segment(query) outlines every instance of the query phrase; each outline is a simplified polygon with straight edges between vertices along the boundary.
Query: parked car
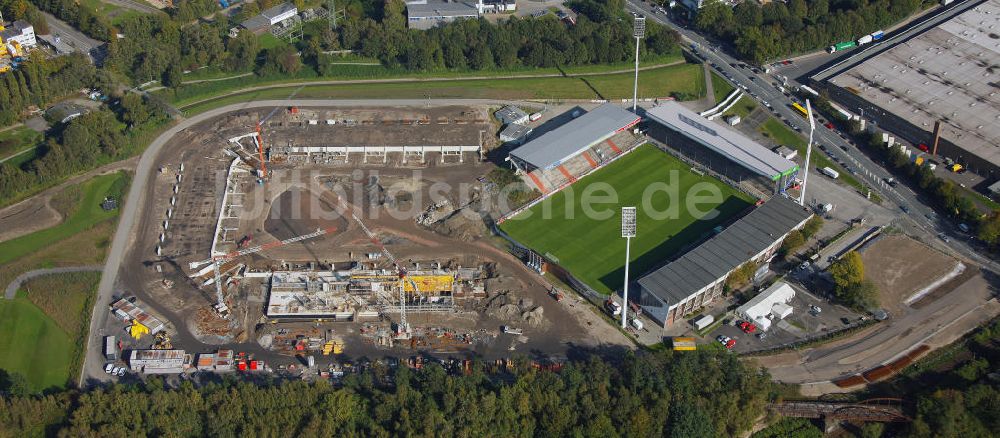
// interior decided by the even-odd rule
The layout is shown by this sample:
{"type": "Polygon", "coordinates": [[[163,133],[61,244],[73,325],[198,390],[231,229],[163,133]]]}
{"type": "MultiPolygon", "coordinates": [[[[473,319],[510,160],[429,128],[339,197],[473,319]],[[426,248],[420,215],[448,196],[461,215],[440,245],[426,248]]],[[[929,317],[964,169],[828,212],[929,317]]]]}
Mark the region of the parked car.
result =
{"type": "Polygon", "coordinates": [[[759,333],[755,336],[760,340],[764,340],[767,336],[766,332],[763,332],[763,331],[759,333]]]}
{"type": "Polygon", "coordinates": [[[798,268],[801,270],[806,270],[810,265],[811,264],[807,261],[803,261],[799,266],[798,268]]]}
{"type": "Polygon", "coordinates": [[[106,363],[105,369],[104,369],[107,374],[112,374],[113,371],[115,367],[114,366],[112,363],[108,363],[107,365],[106,363]]]}
{"type": "Polygon", "coordinates": [[[938,236],[943,242],[948,243],[950,242],[950,238],[945,234],[943,233],[939,233],[938,236]]]}
{"type": "Polygon", "coordinates": [[[834,125],[830,122],[827,122],[824,126],[829,129],[833,130],[834,129],[834,125]]]}
{"type": "Polygon", "coordinates": [[[742,321],[739,325],[740,329],[744,332],[750,334],[756,332],[757,328],[754,324],[746,321],[742,321]]]}

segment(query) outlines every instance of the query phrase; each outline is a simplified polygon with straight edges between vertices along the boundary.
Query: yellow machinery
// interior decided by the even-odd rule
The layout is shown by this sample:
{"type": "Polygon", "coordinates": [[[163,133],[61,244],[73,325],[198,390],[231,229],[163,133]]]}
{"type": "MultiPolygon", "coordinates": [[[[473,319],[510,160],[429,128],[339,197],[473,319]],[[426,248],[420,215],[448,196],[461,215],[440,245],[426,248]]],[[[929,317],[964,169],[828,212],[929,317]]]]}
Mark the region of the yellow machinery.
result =
{"type": "Polygon", "coordinates": [[[453,289],[454,277],[451,275],[412,275],[407,277],[408,281],[403,282],[405,292],[410,293],[415,293],[414,287],[422,294],[436,294],[444,292],[451,293],[453,289]]]}
{"type": "Polygon", "coordinates": [[[344,349],[344,345],[342,342],[331,340],[325,343],[322,347],[322,354],[325,356],[332,354],[342,354],[344,349]]]}
{"type": "Polygon", "coordinates": [[[144,335],[150,333],[149,328],[144,325],[137,320],[133,320],[132,324],[129,328],[129,333],[134,339],[138,340],[144,335]]]}
{"type": "Polygon", "coordinates": [[[953,172],[957,172],[955,173],[962,171],[963,167],[961,164],[956,163],[952,165],[950,170],[953,172]]]}

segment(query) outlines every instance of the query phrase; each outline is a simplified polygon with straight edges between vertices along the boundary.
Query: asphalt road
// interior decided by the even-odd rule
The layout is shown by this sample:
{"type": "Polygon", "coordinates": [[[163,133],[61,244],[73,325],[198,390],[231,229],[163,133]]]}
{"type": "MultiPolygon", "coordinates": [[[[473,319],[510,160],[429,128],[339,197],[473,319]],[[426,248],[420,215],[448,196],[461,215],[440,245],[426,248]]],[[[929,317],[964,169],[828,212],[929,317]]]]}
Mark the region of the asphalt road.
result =
{"type": "MultiPolygon", "coordinates": [[[[902,224],[910,227],[907,231],[925,235],[935,235],[943,232],[954,235],[957,224],[939,219],[934,210],[924,204],[916,192],[906,187],[893,188],[883,182],[893,176],[890,172],[870,159],[836,132],[817,123],[814,135],[814,144],[824,144],[835,158],[850,166],[857,178],[882,196],[887,206],[893,209],[903,218],[908,219],[902,224]]],[[[731,66],[742,63],[734,57],[716,48],[717,45],[690,29],[684,28],[670,21],[666,15],[653,13],[651,5],[633,0],[627,0],[626,7],[627,11],[645,14],[647,18],[674,29],[681,35],[685,45],[695,44],[702,56],[709,62],[715,64],[715,70],[724,76],[728,75],[737,86],[742,85],[760,102],[768,102],[772,108],[772,114],[781,119],[785,119],[805,133],[809,131],[808,121],[791,107],[793,100],[779,91],[772,84],[776,79],[769,75],[753,73],[750,69],[731,66]]],[[[1000,265],[980,255],[963,239],[953,239],[947,244],[949,252],[959,254],[994,271],[1000,271],[1000,265]]],[[[934,16],[913,25],[920,27],[931,25],[947,18],[934,16]]],[[[819,177],[815,169],[810,169],[810,181],[819,177]]],[[[953,8],[943,10],[949,16],[962,8],[953,8]]],[[[807,186],[806,199],[814,198],[807,186]]],[[[967,0],[967,3],[978,3],[980,0],[967,0]]],[[[905,35],[908,30],[902,30],[898,35],[905,35]]],[[[823,153],[817,149],[812,153],[823,153]]]]}
{"type": "Polygon", "coordinates": [[[103,267],[99,266],[67,267],[41,269],[30,271],[22,274],[15,278],[7,287],[5,291],[5,298],[9,300],[15,298],[17,291],[23,283],[38,277],[47,275],[69,273],[102,271],[103,267]]]}
{"type": "Polygon", "coordinates": [[[82,52],[88,55],[95,64],[99,65],[103,59],[103,49],[100,47],[104,45],[104,42],[96,40],[85,35],[68,24],[45,12],[41,12],[45,18],[46,22],[50,29],[50,34],[60,37],[62,41],[82,52]]]}
{"type": "MultiPolygon", "coordinates": [[[[80,385],[84,386],[96,381],[107,381],[108,377],[103,370],[104,360],[101,349],[102,329],[108,318],[111,299],[114,294],[123,260],[135,238],[147,191],[147,184],[153,172],[156,159],[165,145],[178,133],[199,123],[229,112],[251,108],[301,106],[416,106],[428,104],[426,99],[372,100],[281,99],[239,103],[213,109],[184,120],[169,129],[153,140],[139,159],[129,191],[122,207],[120,221],[112,241],[104,267],[92,315],[84,362],[79,379],[80,385]]],[[[538,105],[534,103],[481,99],[442,99],[433,101],[435,105],[538,105]]]]}
{"type": "MultiPolygon", "coordinates": [[[[770,366],[771,372],[782,381],[791,383],[828,382],[820,391],[831,390],[828,380],[842,375],[849,371],[892,359],[887,357],[909,349],[932,338],[941,346],[954,339],[977,326],[985,316],[996,314],[996,301],[988,284],[984,282],[976,287],[963,286],[923,310],[891,323],[881,332],[877,342],[866,338],[843,346],[840,353],[827,352],[822,348],[801,358],[800,362],[788,368],[770,366]],[[863,351],[878,351],[862,360],[857,358],[864,356],[863,351]]],[[[969,243],[969,238],[956,232],[957,224],[940,218],[912,189],[901,185],[896,189],[883,182],[892,175],[835,132],[817,124],[813,144],[823,144],[837,158],[851,167],[858,178],[883,197],[885,204],[901,219],[896,223],[910,234],[932,236],[942,233],[954,236],[947,244],[939,239],[925,239],[949,254],[978,263],[985,271],[999,272],[1000,265],[977,253],[969,243]]],[[[686,45],[694,45],[708,62],[713,63],[716,70],[738,85],[743,85],[758,101],[770,103],[774,116],[785,119],[805,133],[809,132],[808,121],[790,107],[793,100],[779,91],[772,83],[778,81],[771,76],[753,73],[750,69],[733,67],[741,62],[716,48],[714,44],[692,30],[678,26],[662,14],[654,14],[649,4],[627,0],[625,9],[641,14],[680,33],[686,45]]],[[[913,32],[920,32],[922,28],[935,25],[979,0],[967,0],[967,4],[943,10],[945,15],[933,15],[912,25],[913,32]]],[[[810,168],[810,181],[823,177],[810,168]]],[[[815,197],[807,188],[806,199],[815,197]]],[[[908,30],[904,29],[898,35],[907,35],[908,30]]]]}

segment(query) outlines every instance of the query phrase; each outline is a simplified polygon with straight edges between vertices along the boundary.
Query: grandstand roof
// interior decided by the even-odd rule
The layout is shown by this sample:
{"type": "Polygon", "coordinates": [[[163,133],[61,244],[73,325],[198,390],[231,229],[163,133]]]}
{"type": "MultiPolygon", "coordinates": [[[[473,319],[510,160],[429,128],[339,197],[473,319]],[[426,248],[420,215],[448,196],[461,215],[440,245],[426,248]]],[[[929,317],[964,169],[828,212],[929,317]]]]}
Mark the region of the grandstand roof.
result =
{"type": "Polygon", "coordinates": [[[776,196],[755,209],[707,241],[675,260],[638,280],[643,290],[655,295],[672,307],[687,300],[763,251],[801,224],[812,215],[808,210],[787,198],[776,196]]]}
{"type": "Polygon", "coordinates": [[[581,116],[527,143],[511,152],[511,156],[536,168],[545,169],[552,169],[568,159],[574,157],[593,145],[610,137],[620,130],[635,124],[639,121],[639,117],[632,113],[609,103],[605,103],[581,116]]]}
{"type": "Polygon", "coordinates": [[[669,102],[650,109],[647,114],[651,119],[672,129],[704,145],[754,172],[774,180],[794,172],[798,167],[795,163],[776,154],[765,147],[728,127],[712,122],[675,102],[669,102]]]}

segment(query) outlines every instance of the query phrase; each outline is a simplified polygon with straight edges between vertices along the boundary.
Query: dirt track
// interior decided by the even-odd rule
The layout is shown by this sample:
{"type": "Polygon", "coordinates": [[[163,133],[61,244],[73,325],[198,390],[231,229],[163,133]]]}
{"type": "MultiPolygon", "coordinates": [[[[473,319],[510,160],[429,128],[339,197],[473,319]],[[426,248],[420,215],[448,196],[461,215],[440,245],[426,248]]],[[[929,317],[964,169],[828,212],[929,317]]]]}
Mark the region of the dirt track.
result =
{"type": "Polygon", "coordinates": [[[0,209],[0,242],[8,240],[57,225],[63,221],[62,217],[50,204],[51,198],[68,186],[78,184],[95,176],[111,173],[123,169],[134,169],[138,157],[106,165],[86,173],[70,178],[64,182],[16,204],[0,209]]]}

